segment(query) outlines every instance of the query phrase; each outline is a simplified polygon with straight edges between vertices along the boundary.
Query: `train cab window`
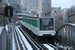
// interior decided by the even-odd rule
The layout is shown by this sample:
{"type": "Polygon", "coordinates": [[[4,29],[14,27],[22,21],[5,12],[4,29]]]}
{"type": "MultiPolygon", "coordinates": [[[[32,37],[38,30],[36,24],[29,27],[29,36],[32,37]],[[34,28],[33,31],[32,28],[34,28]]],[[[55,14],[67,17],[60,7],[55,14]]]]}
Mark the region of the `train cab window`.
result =
{"type": "Polygon", "coordinates": [[[54,27],[53,18],[41,18],[40,21],[40,30],[54,30],[54,27]]]}

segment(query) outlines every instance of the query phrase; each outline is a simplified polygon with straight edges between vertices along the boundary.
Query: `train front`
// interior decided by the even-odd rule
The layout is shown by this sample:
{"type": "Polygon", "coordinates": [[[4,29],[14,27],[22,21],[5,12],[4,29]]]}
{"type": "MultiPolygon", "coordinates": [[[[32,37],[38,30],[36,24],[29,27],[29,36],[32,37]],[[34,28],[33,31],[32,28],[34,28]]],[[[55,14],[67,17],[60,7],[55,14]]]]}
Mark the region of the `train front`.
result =
{"type": "Polygon", "coordinates": [[[46,18],[40,18],[39,21],[40,25],[39,23],[40,29],[39,27],[40,33],[39,31],[40,39],[44,41],[48,41],[53,42],[55,34],[56,33],[54,27],[55,29],[55,23],[54,18],[44,17],[46,18]]]}

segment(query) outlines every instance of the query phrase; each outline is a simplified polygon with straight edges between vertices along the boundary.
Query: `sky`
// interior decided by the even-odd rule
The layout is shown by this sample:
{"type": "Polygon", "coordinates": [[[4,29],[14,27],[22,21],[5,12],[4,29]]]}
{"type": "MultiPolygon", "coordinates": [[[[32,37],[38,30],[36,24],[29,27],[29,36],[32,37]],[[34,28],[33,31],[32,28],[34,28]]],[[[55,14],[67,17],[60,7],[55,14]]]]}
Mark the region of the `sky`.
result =
{"type": "Polygon", "coordinates": [[[65,8],[69,8],[73,5],[75,4],[75,0],[53,0],[51,1],[52,7],[61,7],[62,9],[65,8]]]}

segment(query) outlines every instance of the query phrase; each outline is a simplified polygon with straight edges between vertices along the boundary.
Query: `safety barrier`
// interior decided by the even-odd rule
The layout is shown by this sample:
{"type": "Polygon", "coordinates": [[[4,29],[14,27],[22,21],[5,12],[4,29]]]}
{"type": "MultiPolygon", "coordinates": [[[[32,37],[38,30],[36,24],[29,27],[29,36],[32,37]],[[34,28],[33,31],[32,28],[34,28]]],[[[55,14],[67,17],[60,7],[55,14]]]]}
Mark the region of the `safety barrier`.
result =
{"type": "Polygon", "coordinates": [[[63,25],[57,30],[55,38],[56,39],[61,42],[67,45],[72,46],[75,48],[75,24],[69,23],[63,25]]]}

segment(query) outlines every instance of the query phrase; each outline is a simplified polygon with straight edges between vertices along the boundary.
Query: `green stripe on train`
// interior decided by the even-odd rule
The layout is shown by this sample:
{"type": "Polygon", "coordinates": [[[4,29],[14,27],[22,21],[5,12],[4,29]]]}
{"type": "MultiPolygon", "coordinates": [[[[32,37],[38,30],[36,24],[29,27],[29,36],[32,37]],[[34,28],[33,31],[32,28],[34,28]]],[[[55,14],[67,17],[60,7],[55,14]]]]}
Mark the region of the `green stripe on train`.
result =
{"type": "Polygon", "coordinates": [[[22,21],[34,26],[38,28],[39,28],[39,20],[35,20],[29,19],[22,19],[22,21]]]}

